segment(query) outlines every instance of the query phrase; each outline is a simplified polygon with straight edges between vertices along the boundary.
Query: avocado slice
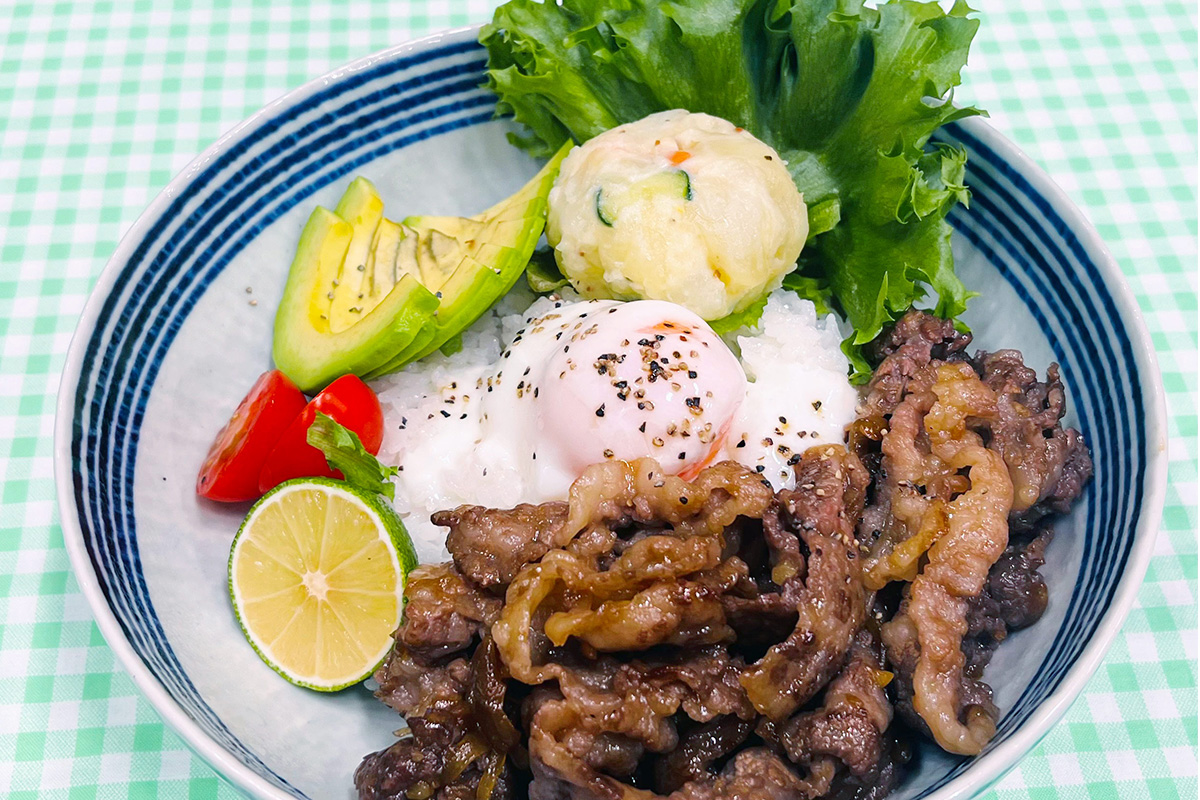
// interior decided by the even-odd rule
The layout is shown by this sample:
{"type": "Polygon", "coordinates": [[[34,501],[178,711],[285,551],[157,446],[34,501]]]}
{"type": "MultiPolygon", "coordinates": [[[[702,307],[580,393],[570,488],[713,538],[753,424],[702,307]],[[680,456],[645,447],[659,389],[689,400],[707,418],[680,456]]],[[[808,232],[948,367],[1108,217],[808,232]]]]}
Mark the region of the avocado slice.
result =
{"type": "Polygon", "coordinates": [[[384,218],[379,223],[366,266],[366,278],[365,291],[372,305],[387,294],[404,273],[397,271],[397,258],[405,235],[400,225],[384,218]]]}
{"type": "Polygon", "coordinates": [[[372,184],[360,176],[349,185],[334,212],[352,226],[353,232],[347,251],[337,275],[330,282],[329,289],[332,294],[329,316],[330,327],[333,332],[340,332],[355,325],[372,304],[367,302],[366,294],[370,283],[366,270],[383,214],[384,204],[372,184]]]}
{"type": "MultiPolygon", "coordinates": [[[[315,392],[345,373],[364,374],[381,365],[407,346],[424,329],[438,306],[438,299],[411,274],[403,274],[386,292],[368,298],[365,281],[368,253],[356,249],[365,238],[369,250],[381,220],[375,212],[378,196],[368,182],[354,183],[345,195],[337,213],[318,207],[311,215],[301,235],[275,322],[273,354],[276,365],[304,391],[315,392]]],[[[378,249],[374,263],[378,269],[378,249]]]]}
{"type": "Polygon", "coordinates": [[[418,240],[413,257],[423,278],[430,276],[426,286],[437,293],[439,305],[427,327],[393,358],[365,377],[374,378],[396,371],[408,363],[431,354],[468,327],[510,289],[523,272],[541,235],[545,222],[548,195],[562,160],[572,145],[568,142],[521,190],[481,214],[468,218],[418,216],[405,218],[404,227],[414,230],[418,240]]]}
{"type": "Polygon", "coordinates": [[[414,229],[437,231],[459,241],[466,242],[476,238],[486,223],[480,217],[426,216],[409,216],[402,223],[414,229]]]}
{"type": "Polygon", "coordinates": [[[423,284],[437,295],[445,283],[451,278],[457,266],[457,256],[460,245],[459,241],[437,230],[427,230],[417,238],[416,256],[423,284]]]}
{"type": "Polygon", "coordinates": [[[397,246],[393,267],[397,281],[402,274],[409,274],[420,281],[421,274],[417,258],[418,235],[416,231],[400,222],[398,226],[401,235],[401,239],[397,246]]]}
{"type": "Polygon", "coordinates": [[[312,393],[347,372],[373,379],[442,348],[453,351],[456,337],[507,292],[523,272],[545,224],[547,196],[570,144],[564,146],[524,188],[476,217],[413,216],[398,223],[384,217],[384,203],[370,181],[360,177],[351,182],[334,211],[316,208],[302,233],[275,322],[274,352],[275,364],[302,389],[312,393]]]}

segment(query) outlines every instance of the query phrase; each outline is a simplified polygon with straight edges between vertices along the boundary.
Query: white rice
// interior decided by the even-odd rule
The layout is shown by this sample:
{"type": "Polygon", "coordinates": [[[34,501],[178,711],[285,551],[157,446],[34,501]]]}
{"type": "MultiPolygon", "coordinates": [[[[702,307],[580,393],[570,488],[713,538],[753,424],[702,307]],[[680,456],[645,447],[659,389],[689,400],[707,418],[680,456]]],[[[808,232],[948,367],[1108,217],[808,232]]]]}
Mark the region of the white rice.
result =
{"type": "MultiPolygon", "coordinates": [[[[400,465],[394,506],[405,522],[423,563],[446,560],[445,531],[429,522],[430,513],[468,503],[500,508],[547,499],[534,496],[523,464],[506,456],[502,437],[482,437],[480,411],[484,382],[527,317],[549,312],[555,301],[534,296],[522,283],[463,334],[463,350],[451,356],[434,355],[373,383],[385,415],[385,434],[379,457],[384,463],[400,465]]],[[[742,330],[726,337],[739,353],[749,381],[746,396],[731,426],[724,455],[759,471],[778,488],[791,485],[788,459],[808,446],[841,440],[844,427],[853,419],[856,394],[846,379],[848,363],[840,350],[840,335],[835,317],[818,318],[812,303],[782,289],[772,294],[757,330],[742,330]]],[[[580,298],[566,289],[561,298],[569,302],[580,298]]]]}
{"type": "Polygon", "coordinates": [[[812,302],[783,289],[772,293],[757,329],[735,335],[740,358],[750,384],[726,442],[725,456],[762,473],[776,489],[794,487],[794,475],[789,461],[811,446],[842,441],[845,427],[853,421],[857,394],[847,379],[849,363],[839,346],[842,338],[835,315],[819,318],[812,302]]]}

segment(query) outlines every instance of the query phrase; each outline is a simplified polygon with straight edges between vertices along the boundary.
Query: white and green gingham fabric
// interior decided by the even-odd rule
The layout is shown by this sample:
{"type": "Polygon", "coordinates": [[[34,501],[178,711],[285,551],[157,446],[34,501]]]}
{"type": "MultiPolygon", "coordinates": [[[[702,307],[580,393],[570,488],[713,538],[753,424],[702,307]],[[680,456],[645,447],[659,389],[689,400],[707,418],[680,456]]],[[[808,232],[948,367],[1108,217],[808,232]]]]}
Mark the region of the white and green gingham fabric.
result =
{"type": "MultiPolygon", "coordinates": [[[[240,0],[153,2],[0,2],[0,798],[232,798],[237,796],[166,727],[113,659],[69,570],[55,504],[52,433],[56,389],[72,331],[91,287],[122,234],[171,177],[217,137],[271,99],[347,61],[430,31],[488,19],[493,4],[484,0],[378,0],[251,3],[240,0]]],[[[1197,417],[1196,6],[1168,0],[977,0],[983,24],[958,98],[989,109],[994,124],[1039,162],[1081,206],[1111,247],[1143,310],[1160,359],[1170,412],[1170,478],[1162,527],[1144,587],[1119,639],[1079,700],[1039,747],[995,788],[992,798],[1195,798],[1197,794],[1197,417]]]]}

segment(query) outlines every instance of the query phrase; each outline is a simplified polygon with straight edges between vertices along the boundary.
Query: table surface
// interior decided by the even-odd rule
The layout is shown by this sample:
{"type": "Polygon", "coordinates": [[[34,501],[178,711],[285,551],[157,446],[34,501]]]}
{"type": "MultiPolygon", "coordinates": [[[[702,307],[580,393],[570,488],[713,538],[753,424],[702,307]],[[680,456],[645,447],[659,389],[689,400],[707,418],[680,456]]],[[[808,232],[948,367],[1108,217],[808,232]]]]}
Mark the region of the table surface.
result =
{"type": "MultiPolygon", "coordinates": [[[[58,379],[72,333],[89,291],[119,239],[171,177],[229,128],[280,94],[357,57],[428,32],[488,19],[493,2],[450,0],[262,3],[218,2],[23,2],[0,1],[0,795],[12,798],[156,797],[232,798],[237,796],[168,729],[118,665],[96,626],[68,565],[55,503],[52,433],[58,379]]],[[[1193,798],[1197,796],[1196,643],[1197,539],[1196,7],[1185,2],[1120,0],[977,0],[983,21],[958,99],[989,109],[993,124],[1029,153],[1082,207],[1111,248],[1139,301],[1157,350],[1169,403],[1170,477],[1162,526],[1146,580],[1124,630],[1083,694],[1043,743],[987,796],[1005,798],[1193,798]]]]}

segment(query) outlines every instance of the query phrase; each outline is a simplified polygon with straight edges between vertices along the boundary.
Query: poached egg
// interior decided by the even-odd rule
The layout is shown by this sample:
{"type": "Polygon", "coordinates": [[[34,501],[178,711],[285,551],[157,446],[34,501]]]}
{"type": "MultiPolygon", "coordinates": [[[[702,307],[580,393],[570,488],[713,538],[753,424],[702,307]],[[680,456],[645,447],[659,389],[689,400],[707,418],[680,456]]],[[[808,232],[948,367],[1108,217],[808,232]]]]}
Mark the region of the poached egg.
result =
{"type": "Polygon", "coordinates": [[[746,376],[735,355],[701,318],[678,305],[662,301],[556,303],[548,313],[529,317],[502,354],[496,372],[482,381],[481,423],[485,443],[528,453],[528,478],[535,497],[565,497],[571,483],[592,463],[652,456],[670,473],[693,476],[720,451],[745,394],[746,376]]]}

